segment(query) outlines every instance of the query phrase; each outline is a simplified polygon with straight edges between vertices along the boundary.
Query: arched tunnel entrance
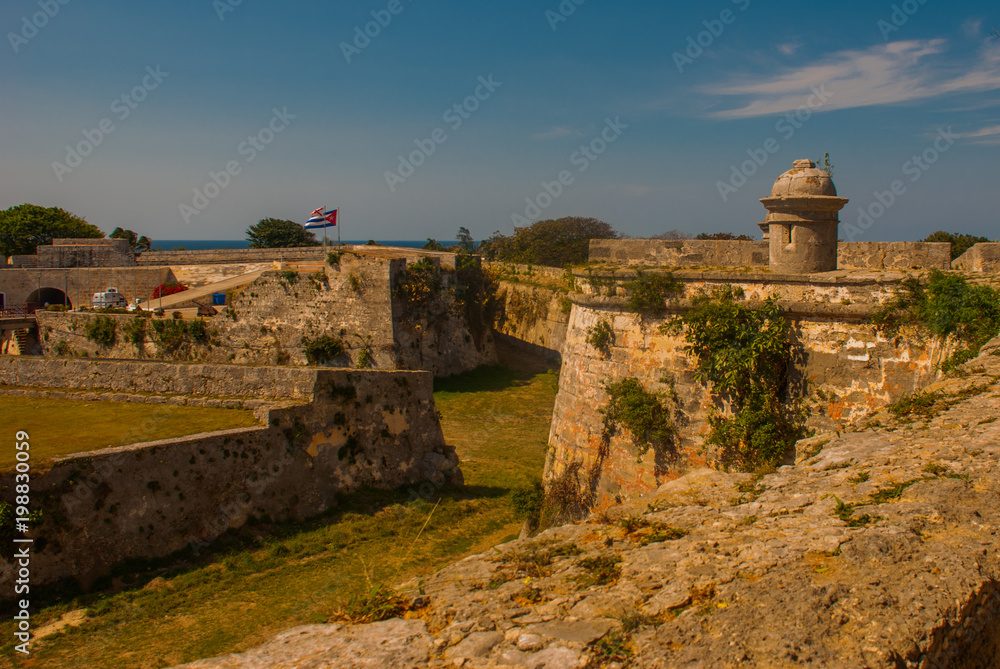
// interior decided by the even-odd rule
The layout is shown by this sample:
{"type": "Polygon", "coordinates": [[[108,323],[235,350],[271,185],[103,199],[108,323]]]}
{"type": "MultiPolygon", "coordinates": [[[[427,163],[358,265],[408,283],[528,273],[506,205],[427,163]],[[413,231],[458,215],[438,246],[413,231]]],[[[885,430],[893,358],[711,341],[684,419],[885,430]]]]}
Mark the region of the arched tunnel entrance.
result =
{"type": "Polygon", "coordinates": [[[72,308],[72,304],[68,297],[62,290],[56,288],[46,287],[32,292],[28,297],[26,302],[38,305],[40,307],[47,305],[65,305],[72,308]]]}

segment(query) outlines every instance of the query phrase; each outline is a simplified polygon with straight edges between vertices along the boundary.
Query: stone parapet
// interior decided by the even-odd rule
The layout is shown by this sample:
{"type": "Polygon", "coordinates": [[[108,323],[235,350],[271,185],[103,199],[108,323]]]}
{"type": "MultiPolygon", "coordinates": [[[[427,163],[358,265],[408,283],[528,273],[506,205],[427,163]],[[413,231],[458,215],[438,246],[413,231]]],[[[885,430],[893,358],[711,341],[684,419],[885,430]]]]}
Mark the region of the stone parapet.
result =
{"type": "MultiPolygon", "coordinates": [[[[181,373],[194,392],[214,390],[228,394],[283,385],[289,392],[288,376],[308,377],[300,391],[311,395],[298,406],[263,409],[264,426],[128,445],[32,463],[32,511],[40,512],[41,520],[31,527],[36,543],[31,565],[32,586],[43,586],[75,577],[85,588],[125,560],[153,559],[201,547],[252,519],[299,520],[318,515],[337,505],[338,496],[365,487],[392,489],[406,484],[463,482],[454,448],[446,446],[433,403],[431,374],[424,372],[387,372],[350,370],[222,369],[199,365],[181,371],[180,366],[146,364],[151,369],[181,373]],[[244,378],[225,378],[245,373],[258,375],[252,385],[244,378]],[[200,375],[215,386],[198,385],[200,375]]],[[[129,375],[160,380],[131,363],[88,363],[116,380],[129,375]]],[[[16,569],[9,552],[0,557],[0,588],[11,593],[16,569]]],[[[0,471],[0,495],[13,501],[15,470],[0,471]]],[[[135,425],[130,437],[140,442],[151,425],[135,425]]],[[[168,377],[161,381],[166,387],[178,382],[168,377]]],[[[83,374],[80,386],[94,378],[83,374]]],[[[44,379],[20,377],[21,383],[44,379]]]]}
{"type": "Polygon", "coordinates": [[[103,390],[124,393],[146,393],[250,399],[307,399],[313,396],[320,370],[282,367],[260,367],[235,365],[76,359],[51,359],[17,356],[0,356],[0,387],[103,390]]]}
{"type": "Polygon", "coordinates": [[[953,268],[961,271],[993,274],[1000,271],[1000,243],[978,243],[953,262],[953,268]]]}
{"type": "Polygon", "coordinates": [[[660,240],[640,239],[618,240],[594,239],[590,242],[589,258],[591,262],[625,266],[656,267],[768,267],[769,249],[767,242],[725,240],[721,241],[703,240],[660,240]]]}
{"type": "Polygon", "coordinates": [[[879,270],[928,270],[933,269],[946,270],[951,269],[951,244],[938,242],[840,242],[838,246],[837,268],[841,270],[848,269],[879,270]]]}

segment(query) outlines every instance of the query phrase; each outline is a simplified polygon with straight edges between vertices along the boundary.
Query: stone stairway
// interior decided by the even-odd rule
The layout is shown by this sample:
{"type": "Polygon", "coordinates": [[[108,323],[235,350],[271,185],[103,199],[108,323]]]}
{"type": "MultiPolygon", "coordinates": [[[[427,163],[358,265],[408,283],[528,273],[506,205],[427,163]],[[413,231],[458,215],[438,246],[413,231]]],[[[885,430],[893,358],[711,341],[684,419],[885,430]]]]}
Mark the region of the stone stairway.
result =
{"type": "Polygon", "coordinates": [[[27,355],[30,348],[29,335],[28,330],[15,330],[13,334],[13,342],[17,345],[9,352],[13,355],[27,355]]]}

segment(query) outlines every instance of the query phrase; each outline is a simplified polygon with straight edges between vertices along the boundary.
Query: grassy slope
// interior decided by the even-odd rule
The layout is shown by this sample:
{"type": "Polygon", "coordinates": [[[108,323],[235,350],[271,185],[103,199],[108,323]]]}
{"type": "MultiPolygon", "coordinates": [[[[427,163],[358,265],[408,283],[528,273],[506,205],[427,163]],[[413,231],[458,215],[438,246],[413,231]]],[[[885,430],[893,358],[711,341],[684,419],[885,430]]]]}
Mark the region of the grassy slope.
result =
{"type": "MultiPolygon", "coordinates": [[[[465,487],[436,491],[429,501],[404,491],[356,495],[328,516],[301,525],[247,528],[214,555],[191,556],[159,571],[153,570],[122,592],[65,598],[34,614],[35,629],[74,609],[89,608],[90,617],[83,626],[38,642],[29,659],[17,659],[18,667],[163,667],[204,657],[245,650],[292,626],[325,621],[347,596],[377,583],[397,584],[514,537],[521,525],[511,512],[507,496],[508,489],[540,477],[557,379],[556,373],[535,367],[519,374],[503,368],[488,368],[443,382],[435,396],[447,439],[458,448],[466,478],[465,487]],[[158,574],[166,580],[149,583],[158,574]]],[[[6,614],[0,632],[4,644],[0,664],[11,662],[13,628],[6,614]]]]}
{"type": "MultiPolygon", "coordinates": [[[[252,412],[227,409],[144,404],[114,403],[31,397],[0,396],[0,413],[12,440],[14,431],[26,431],[30,438],[33,465],[37,466],[43,460],[58,456],[132,443],[178,437],[203,432],[258,425],[252,412]]],[[[15,449],[5,448],[0,451],[0,469],[14,465],[15,449]]]]}

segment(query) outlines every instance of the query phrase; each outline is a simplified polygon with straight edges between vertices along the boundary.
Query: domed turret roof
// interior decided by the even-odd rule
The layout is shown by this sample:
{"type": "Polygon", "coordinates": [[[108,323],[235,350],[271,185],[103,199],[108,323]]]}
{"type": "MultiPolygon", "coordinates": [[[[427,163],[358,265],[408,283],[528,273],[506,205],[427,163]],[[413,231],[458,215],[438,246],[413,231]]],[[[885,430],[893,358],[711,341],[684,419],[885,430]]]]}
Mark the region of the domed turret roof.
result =
{"type": "Polygon", "coordinates": [[[836,188],[829,174],[825,171],[817,168],[815,163],[811,160],[794,160],[792,169],[779,176],[774,185],[770,197],[784,198],[788,197],[793,198],[813,196],[837,196],[836,188]]]}

